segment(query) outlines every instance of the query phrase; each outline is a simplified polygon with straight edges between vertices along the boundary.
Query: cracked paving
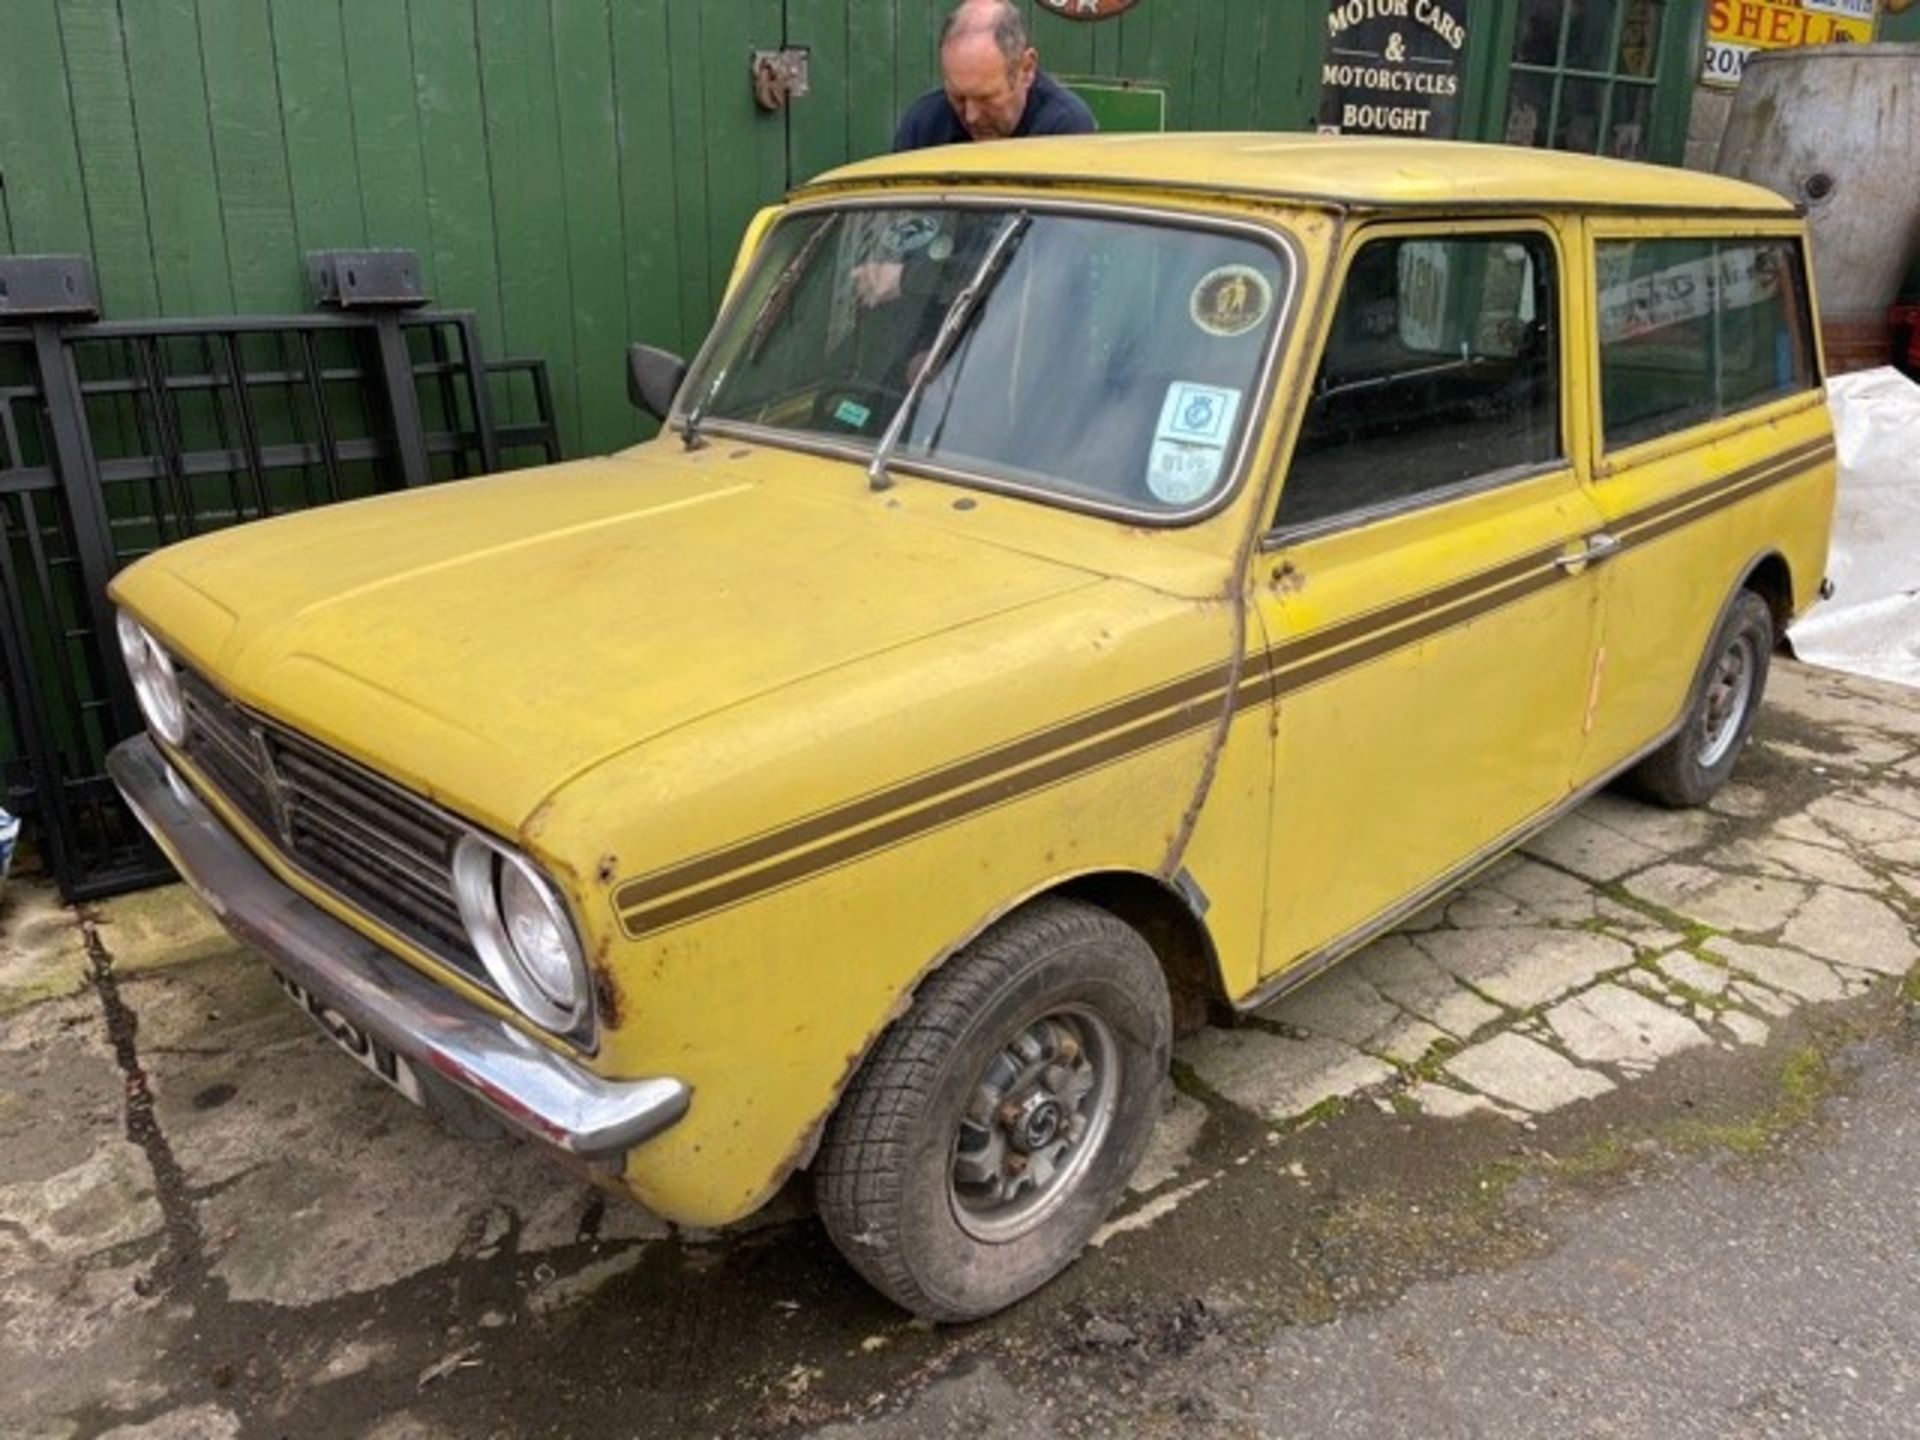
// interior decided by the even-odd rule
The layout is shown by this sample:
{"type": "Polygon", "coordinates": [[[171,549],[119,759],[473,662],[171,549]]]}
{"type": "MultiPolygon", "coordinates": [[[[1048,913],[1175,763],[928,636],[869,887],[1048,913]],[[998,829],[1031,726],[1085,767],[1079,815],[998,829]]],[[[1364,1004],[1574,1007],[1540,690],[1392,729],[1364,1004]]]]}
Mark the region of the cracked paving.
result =
{"type": "MultiPolygon", "coordinates": [[[[563,1346],[605,1344],[605,1365],[661,1374],[657,1415],[715,1430],[751,1415],[798,1413],[813,1371],[766,1358],[744,1396],[713,1391],[691,1410],[660,1398],[728,1348],[722,1308],[702,1279],[722,1269],[777,1330],[802,1302],[779,1288],[787,1251],[821,1249],[793,1195],[734,1233],[687,1235],[594,1190],[527,1148],[460,1141],[344,1062],[177,888],[70,911],[33,884],[15,884],[0,922],[0,1432],[36,1435],[461,1434],[495,1425],[495,1411],[447,1409],[491,1367],[563,1346]],[[646,1341],[582,1339],[655,1322],[646,1341]]],[[[1495,1126],[1519,1138],[1548,1117],[1615,1100],[1672,1064],[1731,1064],[1807,1011],[1896,986],[1920,961],[1920,710],[1911,692],[1781,662],[1737,780],[1706,810],[1676,814],[1605,792],[1403,927],[1231,1028],[1206,1028],[1176,1047],[1176,1090],[1127,1200],[1100,1239],[1102,1260],[1174,1233],[1236,1167],[1267,1163],[1285,1185],[1317,1185],[1290,1148],[1344,1106],[1378,1107],[1430,1127],[1495,1126]]],[[[855,1318],[850,1364],[878,1364],[906,1331],[845,1272],[823,1261],[812,1303],[855,1318]]]]}

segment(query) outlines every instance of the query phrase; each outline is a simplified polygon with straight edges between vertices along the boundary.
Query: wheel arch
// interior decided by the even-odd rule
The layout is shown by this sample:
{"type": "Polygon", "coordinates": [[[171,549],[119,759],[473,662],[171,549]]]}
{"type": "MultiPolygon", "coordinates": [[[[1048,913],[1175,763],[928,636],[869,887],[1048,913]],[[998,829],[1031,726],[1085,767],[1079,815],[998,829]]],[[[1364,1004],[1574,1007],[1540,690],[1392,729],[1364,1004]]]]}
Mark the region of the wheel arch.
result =
{"type": "MultiPolygon", "coordinates": [[[[1776,641],[1784,635],[1787,626],[1798,609],[1791,566],[1779,550],[1769,550],[1750,562],[1736,591],[1751,590],[1766,602],[1773,617],[1776,641]]],[[[1726,605],[1733,604],[1731,595],[1726,605]]]]}
{"type": "Polygon", "coordinates": [[[1124,869],[1085,873],[1044,893],[1079,900],[1107,911],[1141,934],[1160,961],[1172,1001],[1175,1033],[1182,1036],[1200,1028],[1213,1016],[1230,1008],[1212,935],[1201,913],[1179,889],[1154,875],[1124,869]]]}
{"type": "Polygon", "coordinates": [[[909,1011],[924,984],[984,933],[1046,898],[1068,898],[1104,910],[1139,933],[1159,961],[1168,986],[1176,1037],[1201,1027],[1214,1016],[1230,1012],[1213,939],[1202,915],[1174,885],[1151,873],[1123,868],[1084,871],[1049,883],[986,916],[940,952],[914,978],[848,1063],[834,1090],[832,1100],[782,1173],[782,1179],[811,1165],[829,1122],[847,1089],[892,1025],[909,1011]]]}
{"type": "Polygon", "coordinates": [[[1750,592],[1758,595],[1767,605],[1773,619],[1776,645],[1784,635],[1785,625],[1794,612],[1791,570],[1783,555],[1776,549],[1769,548],[1750,559],[1740,570],[1740,579],[1726,593],[1710,627],[1674,724],[1675,729],[1681,723],[1705,679],[1712,656],[1712,639],[1718,635],[1741,595],[1750,592]]]}

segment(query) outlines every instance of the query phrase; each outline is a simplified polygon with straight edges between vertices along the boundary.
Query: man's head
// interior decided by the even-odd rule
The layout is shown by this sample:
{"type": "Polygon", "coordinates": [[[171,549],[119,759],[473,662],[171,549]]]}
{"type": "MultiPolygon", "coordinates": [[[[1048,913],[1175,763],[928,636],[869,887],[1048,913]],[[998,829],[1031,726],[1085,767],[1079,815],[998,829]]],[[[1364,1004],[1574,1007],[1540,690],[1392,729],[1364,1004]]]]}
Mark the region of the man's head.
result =
{"type": "Polygon", "coordinates": [[[943,84],[948,100],[973,140],[982,141],[1012,136],[1022,117],[1038,65],[1038,54],[1031,46],[1018,9],[1007,0],[967,0],[951,13],[941,33],[940,56],[943,84]]]}

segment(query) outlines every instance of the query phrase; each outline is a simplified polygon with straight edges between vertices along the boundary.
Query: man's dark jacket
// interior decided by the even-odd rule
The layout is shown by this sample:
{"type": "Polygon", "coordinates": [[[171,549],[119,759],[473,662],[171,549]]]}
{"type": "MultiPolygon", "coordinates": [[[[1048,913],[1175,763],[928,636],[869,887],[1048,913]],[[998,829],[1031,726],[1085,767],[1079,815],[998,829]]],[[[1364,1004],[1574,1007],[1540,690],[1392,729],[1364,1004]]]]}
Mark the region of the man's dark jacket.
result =
{"type": "MultiPolygon", "coordinates": [[[[1036,73],[1019,123],[1012,138],[1045,135],[1093,133],[1098,127],[1086,104],[1042,69],[1036,73]]],[[[895,152],[971,141],[970,135],[942,89],[935,89],[922,96],[907,110],[900,123],[893,146],[895,152]]]]}

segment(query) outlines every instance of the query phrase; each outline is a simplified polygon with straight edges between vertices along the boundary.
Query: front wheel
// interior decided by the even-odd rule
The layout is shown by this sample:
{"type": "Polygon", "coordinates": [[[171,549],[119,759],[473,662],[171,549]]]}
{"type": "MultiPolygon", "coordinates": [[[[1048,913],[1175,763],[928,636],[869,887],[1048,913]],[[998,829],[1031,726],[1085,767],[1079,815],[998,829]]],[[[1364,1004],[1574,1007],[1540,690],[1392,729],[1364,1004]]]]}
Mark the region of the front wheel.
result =
{"type": "Polygon", "coordinates": [[[816,1202],[831,1237],[856,1270],[896,1303],[928,1319],[954,1322],[988,1315],[1034,1291],[1072,1262],[1110,1210],[1142,1155],[1161,1107],[1171,1041],[1169,993],[1156,958],[1141,936],[1107,912],[1079,902],[1049,898],[992,927],[928,980],[909,1013],[890,1029],[856,1076],[830,1122],[814,1171],[816,1202]]]}
{"type": "Polygon", "coordinates": [[[1665,745],[1641,763],[1630,776],[1633,789],[1671,808],[1695,807],[1708,801],[1728,779],[1754,722],[1765,686],[1775,637],[1771,612],[1763,597],[1743,589],[1716,632],[1681,728],[1665,745]]]}

